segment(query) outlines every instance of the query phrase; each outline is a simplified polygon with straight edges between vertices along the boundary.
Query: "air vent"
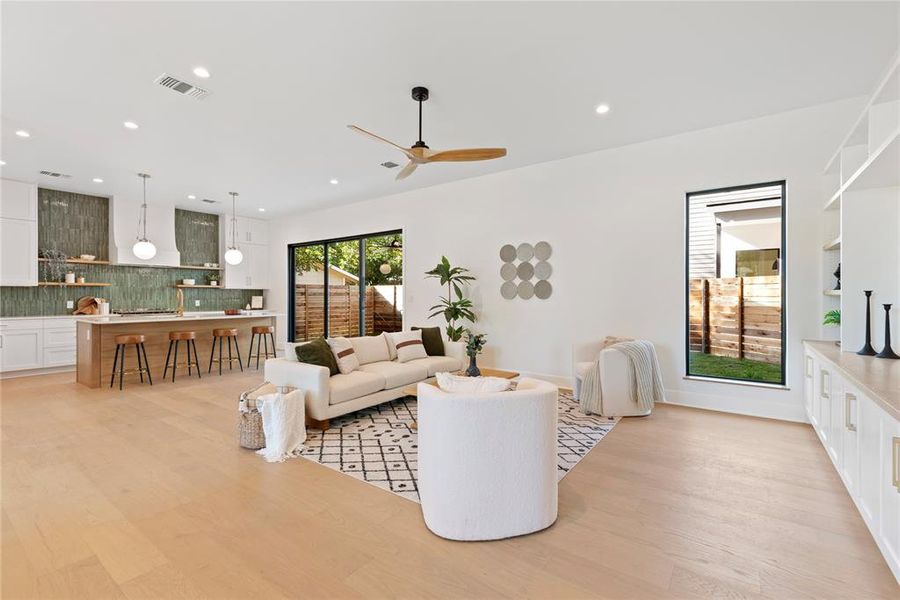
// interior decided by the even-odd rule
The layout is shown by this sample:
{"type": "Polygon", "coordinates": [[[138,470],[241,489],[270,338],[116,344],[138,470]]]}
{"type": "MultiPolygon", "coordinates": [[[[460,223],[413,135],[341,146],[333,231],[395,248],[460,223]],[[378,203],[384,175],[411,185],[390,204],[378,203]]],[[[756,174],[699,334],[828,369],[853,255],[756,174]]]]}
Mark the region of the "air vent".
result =
{"type": "Polygon", "coordinates": [[[217,202],[219,201],[206,198],[202,199],[202,202],[210,204],[212,204],[219,203],[217,202]]]}
{"type": "Polygon", "coordinates": [[[382,166],[389,169],[395,168],[399,166],[398,164],[391,161],[388,161],[381,163],[381,167],[382,166]]]}
{"type": "Polygon", "coordinates": [[[45,176],[59,178],[65,178],[67,179],[72,177],[71,175],[47,170],[40,170],[40,174],[45,176]]]}
{"type": "Polygon", "coordinates": [[[180,94],[200,100],[211,94],[208,90],[198,87],[178,79],[163,72],[155,81],[155,83],[172,90],[180,94]]]}

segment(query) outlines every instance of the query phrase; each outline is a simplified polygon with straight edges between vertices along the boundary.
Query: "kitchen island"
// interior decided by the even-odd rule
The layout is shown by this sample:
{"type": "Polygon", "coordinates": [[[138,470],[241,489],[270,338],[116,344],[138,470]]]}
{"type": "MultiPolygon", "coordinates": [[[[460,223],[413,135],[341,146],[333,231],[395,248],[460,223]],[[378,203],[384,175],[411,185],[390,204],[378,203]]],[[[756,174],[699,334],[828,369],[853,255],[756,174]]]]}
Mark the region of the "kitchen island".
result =
{"type": "MultiPolygon", "coordinates": [[[[169,344],[169,331],[192,331],[196,333],[196,343],[202,375],[206,376],[213,339],[213,330],[220,328],[234,328],[238,330],[237,339],[241,354],[241,360],[245,362],[250,349],[251,329],[255,326],[275,326],[277,314],[269,311],[255,310],[236,315],[225,315],[223,311],[211,312],[186,312],[182,317],[173,314],[130,316],[89,317],[77,319],[77,356],[76,379],[78,383],[94,388],[109,384],[116,349],[115,336],[125,334],[146,336],[145,346],[152,375],[155,383],[161,383],[169,344]]],[[[133,347],[128,347],[126,370],[137,368],[137,359],[133,347]]],[[[188,380],[187,367],[179,366],[176,382],[188,380]]],[[[126,384],[140,383],[137,374],[126,376],[126,384]]],[[[180,353],[179,362],[183,362],[186,355],[180,353]]]]}

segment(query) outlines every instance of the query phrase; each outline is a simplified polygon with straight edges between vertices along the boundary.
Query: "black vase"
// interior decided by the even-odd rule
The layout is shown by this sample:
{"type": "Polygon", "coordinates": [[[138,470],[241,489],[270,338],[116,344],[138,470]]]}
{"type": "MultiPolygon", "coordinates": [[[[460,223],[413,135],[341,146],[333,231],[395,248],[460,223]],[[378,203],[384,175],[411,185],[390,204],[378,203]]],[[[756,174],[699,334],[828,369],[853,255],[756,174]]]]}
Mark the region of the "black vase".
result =
{"type": "Polygon", "coordinates": [[[481,374],[480,370],[477,366],[476,361],[476,355],[472,355],[470,358],[470,363],[468,368],[466,371],[466,375],[469,377],[479,377],[481,374]]]}
{"type": "Polygon", "coordinates": [[[891,345],[890,320],[889,313],[892,304],[885,304],[883,305],[885,312],[885,339],[884,348],[876,356],[877,358],[896,359],[900,359],[900,357],[892,350],[891,345]]]}
{"type": "Polygon", "coordinates": [[[866,297],[866,309],[865,332],[865,345],[856,353],[859,355],[863,355],[872,356],[876,355],[876,352],[872,346],[871,341],[871,330],[870,299],[872,294],[872,290],[863,290],[866,297]]]}

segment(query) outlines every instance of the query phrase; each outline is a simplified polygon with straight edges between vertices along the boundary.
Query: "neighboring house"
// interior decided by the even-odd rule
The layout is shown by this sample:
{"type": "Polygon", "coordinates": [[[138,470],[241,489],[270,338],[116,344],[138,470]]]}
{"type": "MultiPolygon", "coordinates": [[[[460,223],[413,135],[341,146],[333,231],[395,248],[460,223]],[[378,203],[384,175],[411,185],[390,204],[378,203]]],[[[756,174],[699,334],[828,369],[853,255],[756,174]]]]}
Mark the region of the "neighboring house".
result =
{"type": "MultiPolygon", "coordinates": [[[[359,277],[335,266],[331,265],[329,268],[329,285],[359,285],[359,277]]],[[[317,284],[322,285],[324,282],[323,270],[319,269],[312,271],[307,271],[297,274],[295,278],[295,283],[299,285],[302,284],[317,284]]]]}

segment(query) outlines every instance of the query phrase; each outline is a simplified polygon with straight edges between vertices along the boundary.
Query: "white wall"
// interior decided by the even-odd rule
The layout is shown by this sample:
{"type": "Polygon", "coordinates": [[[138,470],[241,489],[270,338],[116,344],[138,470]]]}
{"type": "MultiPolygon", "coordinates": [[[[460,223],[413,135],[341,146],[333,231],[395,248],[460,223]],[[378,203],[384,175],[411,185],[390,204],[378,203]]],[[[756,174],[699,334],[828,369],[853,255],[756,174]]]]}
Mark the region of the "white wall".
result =
{"type": "MultiPolygon", "coordinates": [[[[817,336],[822,280],[818,266],[823,198],[822,167],[862,104],[854,99],[546,163],[281,219],[271,227],[273,273],[286,272],[286,244],[399,228],[404,230],[407,326],[420,325],[441,289],[421,275],[445,254],[455,264],[469,267],[479,279],[471,293],[481,317],[476,329],[487,333],[489,348],[484,363],[531,373],[569,377],[572,343],[612,334],[642,337],[656,342],[670,401],[758,415],[804,420],[802,405],[801,338],[817,336]],[[789,391],[684,380],[684,217],[685,192],[787,179],[789,391]],[[500,298],[499,250],[502,244],[543,241],[552,243],[553,295],[549,300],[509,301],[500,298]]],[[[268,294],[268,307],[286,310],[286,281],[277,280],[268,294]]],[[[426,169],[452,168],[452,165],[427,165],[426,169]]]]}

